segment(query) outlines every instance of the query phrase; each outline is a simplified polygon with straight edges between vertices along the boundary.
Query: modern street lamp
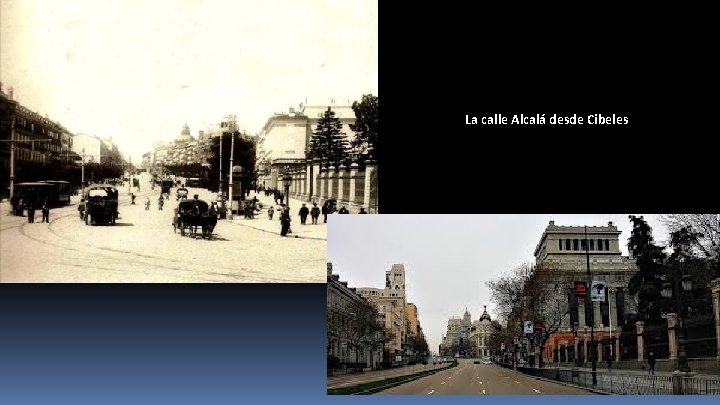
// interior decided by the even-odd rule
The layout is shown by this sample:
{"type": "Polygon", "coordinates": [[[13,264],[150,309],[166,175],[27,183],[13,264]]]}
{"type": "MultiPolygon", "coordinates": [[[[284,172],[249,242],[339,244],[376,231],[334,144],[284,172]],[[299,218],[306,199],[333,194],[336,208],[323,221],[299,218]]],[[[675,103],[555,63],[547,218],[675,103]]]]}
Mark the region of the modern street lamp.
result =
{"type": "Polygon", "coordinates": [[[690,291],[692,288],[692,277],[689,275],[683,275],[678,278],[676,273],[674,285],[670,283],[664,283],[661,292],[662,297],[670,298],[675,294],[676,304],[680,324],[679,343],[679,364],[678,371],[683,372],[690,372],[691,370],[688,364],[687,353],[687,337],[684,321],[684,317],[681,313],[683,307],[682,300],[681,291],[690,291]]]}
{"type": "MultiPolygon", "coordinates": [[[[592,380],[593,386],[597,386],[597,372],[596,349],[594,339],[594,330],[595,318],[593,313],[592,319],[590,333],[590,352],[591,362],[592,380]]],[[[587,302],[592,303],[590,292],[592,287],[592,278],[590,270],[589,242],[587,232],[587,226],[584,227],[585,239],[586,265],[588,279],[587,298],[586,296],[587,302]]],[[[592,305],[591,310],[592,312],[592,305]]]]}

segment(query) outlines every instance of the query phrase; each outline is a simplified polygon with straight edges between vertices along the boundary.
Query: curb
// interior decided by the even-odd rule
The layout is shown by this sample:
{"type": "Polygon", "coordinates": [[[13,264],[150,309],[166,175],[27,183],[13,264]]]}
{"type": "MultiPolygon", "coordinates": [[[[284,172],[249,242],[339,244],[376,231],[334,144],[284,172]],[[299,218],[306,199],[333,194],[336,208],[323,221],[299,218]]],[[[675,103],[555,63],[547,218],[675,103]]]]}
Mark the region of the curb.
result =
{"type": "MultiPolygon", "coordinates": [[[[257,228],[252,226],[243,224],[239,222],[234,222],[234,220],[229,220],[228,222],[232,224],[233,224],[246,227],[260,231],[277,235],[279,236],[279,233],[275,231],[269,231],[261,228],[257,228]]],[[[304,236],[295,235],[294,239],[295,238],[299,239],[303,239],[320,240],[327,241],[327,239],[323,238],[304,236]]]]}
{"type": "MultiPolygon", "coordinates": [[[[423,378],[441,371],[447,370],[457,366],[450,366],[446,367],[432,370],[428,370],[419,375],[407,379],[402,381],[392,383],[377,387],[371,388],[366,390],[353,393],[346,395],[369,395],[410,382],[414,381],[418,379],[423,378]]],[[[401,375],[396,377],[402,377],[401,375]]]]}

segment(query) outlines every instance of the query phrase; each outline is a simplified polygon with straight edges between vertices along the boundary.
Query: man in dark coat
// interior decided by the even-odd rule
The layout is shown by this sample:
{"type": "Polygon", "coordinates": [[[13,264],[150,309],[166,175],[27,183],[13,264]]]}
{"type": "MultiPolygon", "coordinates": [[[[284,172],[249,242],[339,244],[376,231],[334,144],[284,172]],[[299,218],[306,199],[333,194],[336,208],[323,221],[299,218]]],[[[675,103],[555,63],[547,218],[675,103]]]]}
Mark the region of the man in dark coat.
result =
{"type": "Polygon", "coordinates": [[[306,224],[306,220],[309,213],[309,209],[306,206],[306,204],[302,204],[302,206],[300,210],[299,209],[299,213],[301,220],[301,224],[304,225],[306,224]]]}
{"type": "Polygon", "coordinates": [[[343,207],[337,212],[340,214],[349,214],[349,212],[346,208],[345,206],[341,206],[343,207]]]}
{"type": "Polygon", "coordinates": [[[327,223],[327,216],[329,213],[329,209],[325,203],[322,207],[322,213],[324,217],[324,223],[327,223]]]}
{"type": "Polygon", "coordinates": [[[47,200],[43,203],[42,210],[42,221],[40,222],[45,222],[49,223],[49,213],[50,209],[47,200]]]}
{"type": "Polygon", "coordinates": [[[34,223],[34,220],[35,210],[34,206],[31,201],[27,206],[28,216],[28,223],[34,223]]]}
{"type": "Polygon", "coordinates": [[[285,237],[287,234],[290,228],[290,224],[291,220],[290,215],[290,211],[288,207],[284,207],[282,212],[281,215],[280,219],[281,223],[281,236],[285,237]]]}
{"type": "Polygon", "coordinates": [[[312,224],[317,224],[318,218],[320,214],[320,210],[317,206],[317,203],[313,203],[313,207],[310,212],[310,213],[312,220],[312,224]]]}
{"type": "Polygon", "coordinates": [[[358,214],[367,214],[367,211],[366,213],[365,208],[360,208],[360,210],[358,214]]]}
{"type": "Polygon", "coordinates": [[[654,375],[655,369],[655,356],[653,351],[650,351],[648,355],[648,360],[647,358],[649,369],[649,373],[650,375],[654,375]]]}

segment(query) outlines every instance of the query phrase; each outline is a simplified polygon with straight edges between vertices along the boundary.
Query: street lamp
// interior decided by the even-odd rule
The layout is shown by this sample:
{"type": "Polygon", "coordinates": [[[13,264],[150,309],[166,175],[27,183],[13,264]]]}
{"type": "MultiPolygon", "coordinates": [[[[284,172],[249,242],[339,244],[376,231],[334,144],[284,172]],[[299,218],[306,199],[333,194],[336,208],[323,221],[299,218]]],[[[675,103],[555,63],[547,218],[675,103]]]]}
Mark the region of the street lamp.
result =
{"type": "Polygon", "coordinates": [[[290,175],[289,171],[286,171],[282,178],[285,191],[286,201],[286,205],[289,209],[289,191],[292,180],[292,176],[290,175]]]}
{"type": "Polygon", "coordinates": [[[661,292],[662,297],[667,298],[671,298],[675,290],[676,305],[680,324],[679,343],[679,358],[678,371],[683,372],[690,372],[691,370],[688,364],[687,353],[687,337],[684,322],[684,316],[680,313],[682,310],[682,302],[681,291],[690,291],[692,288],[692,277],[689,275],[683,275],[680,277],[675,277],[675,283],[674,287],[671,283],[664,283],[661,292]]]}

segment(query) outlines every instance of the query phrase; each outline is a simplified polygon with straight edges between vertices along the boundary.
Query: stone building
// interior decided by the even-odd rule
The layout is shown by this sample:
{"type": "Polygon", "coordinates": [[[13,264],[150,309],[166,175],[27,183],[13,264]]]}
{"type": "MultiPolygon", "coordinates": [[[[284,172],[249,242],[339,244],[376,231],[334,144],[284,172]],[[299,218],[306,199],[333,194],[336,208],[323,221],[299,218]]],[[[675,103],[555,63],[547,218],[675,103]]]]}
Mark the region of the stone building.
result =
{"type": "Polygon", "coordinates": [[[473,322],[470,328],[469,337],[470,341],[474,342],[477,352],[478,357],[489,357],[491,354],[490,337],[495,330],[495,328],[489,315],[486,310],[486,306],[484,306],[483,312],[479,319],[473,322]]]}
{"type": "Polygon", "coordinates": [[[568,306],[573,296],[573,286],[575,281],[585,282],[589,286],[591,281],[605,281],[605,302],[587,302],[577,306],[577,318],[576,333],[573,333],[570,313],[562,318],[559,331],[551,335],[546,344],[543,355],[545,362],[572,362],[578,359],[582,362],[588,361],[591,322],[594,322],[593,338],[597,345],[597,358],[604,359],[611,355],[616,360],[621,359],[619,335],[626,314],[633,311],[634,302],[628,293],[628,282],[637,270],[635,260],[621,254],[619,237],[621,233],[611,221],[605,226],[558,226],[551,220],[534,251],[538,270],[535,275],[536,281],[553,284],[567,293],[568,306]],[[588,256],[589,260],[590,277],[588,275],[588,256]]]}
{"type": "Polygon", "coordinates": [[[367,367],[376,368],[382,360],[382,350],[378,349],[373,351],[371,347],[360,347],[356,349],[351,343],[344,332],[352,318],[352,308],[354,304],[365,301],[365,299],[357,293],[355,288],[349,287],[347,282],[341,281],[338,275],[332,273],[332,264],[328,262],[327,273],[327,305],[328,327],[328,340],[327,345],[328,355],[337,357],[341,364],[353,363],[357,362],[362,363],[367,367]]]}
{"type": "Polygon", "coordinates": [[[405,270],[403,264],[393,264],[390,270],[386,271],[385,280],[385,288],[381,289],[377,288],[366,287],[358,288],[359,294],[375,304],[385,325],[385,329],[389,330],[393,333],[394,338],[386,343],[385,348],[388,358],[392,364],[400,364],[407,360],[407,354],[403,351],[407,336],[407,306],[405,286],[405,270]]]}

